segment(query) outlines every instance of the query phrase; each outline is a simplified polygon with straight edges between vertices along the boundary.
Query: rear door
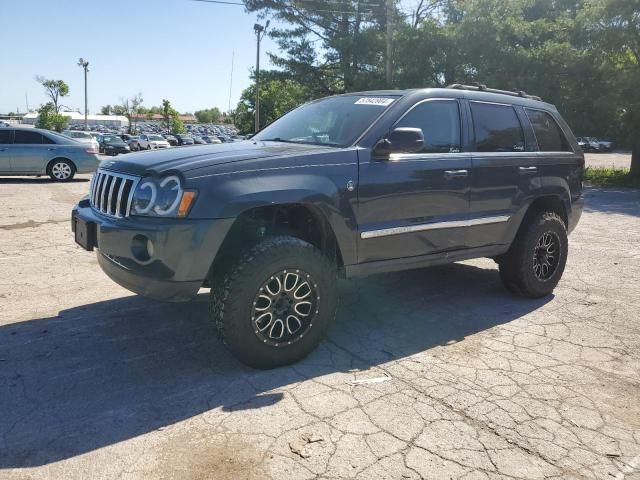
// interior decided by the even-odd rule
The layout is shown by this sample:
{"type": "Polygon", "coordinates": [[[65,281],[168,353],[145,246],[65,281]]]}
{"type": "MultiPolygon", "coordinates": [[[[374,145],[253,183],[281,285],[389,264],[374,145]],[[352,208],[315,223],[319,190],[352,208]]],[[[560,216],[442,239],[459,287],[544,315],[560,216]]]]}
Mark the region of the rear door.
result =
{"type": "Polygon", "coordinates": [[[382,160],[371,158],[360,162],[358,205],[357,211],[359,234],[359,262],[365,262],[423,255],[461,248],[466,244],[464,222],[469,211],[469,170],[471,166],[471,153],[462,152],[461,106],[457,99],[428,99],[417,103],[394,124],[393,128],[406,127],[421,128],[425,139],[423,151],[416,153],[394,153],[387,159],[382,160]]]}
{"type": "Polygon", "coordinates": [[[534,142],[530,137],[530,131],[523,128],[524,114],[521,108],[508,104],[474,101],[469,101],[470,117],[472,121],[475,143],[472,161],[472,172],[469,227],[468,238],[470,247],[476,247],[506,243],[508,220],[519,210],[528,203],[539,186],[539,177],[537,167],[538,158],[534,142]]]}
{"type": "Polygon", "coordinates": [[[0,174],[12,174],[11,161],[11,152],[13,140],[13,129],[6,128],[2,127],[0,130],[0,174]]]}
{"type": "Polygon", "coordinates": [[[14,143],[12,147],[12,168],[14,173],[44,173],[47,162],[55,157],[56,146],[54,142],[40,133],[36,131],[17,129],[14,135],[14,143]]]}

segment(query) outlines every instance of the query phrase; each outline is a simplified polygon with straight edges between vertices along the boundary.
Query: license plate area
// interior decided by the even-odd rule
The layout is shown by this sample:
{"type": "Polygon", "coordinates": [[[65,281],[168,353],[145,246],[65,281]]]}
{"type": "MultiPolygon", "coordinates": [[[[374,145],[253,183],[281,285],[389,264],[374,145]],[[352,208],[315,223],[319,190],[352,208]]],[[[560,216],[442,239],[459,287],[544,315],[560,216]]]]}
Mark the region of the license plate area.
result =
{"type": "Polygon", "coordinates": [[[97,225],[93,222],[87,222],[76,216],[73,219],[73,229],[76,243],[84,249],[88,251],[93,251],[94,247],[97,247],[97,225]]]}

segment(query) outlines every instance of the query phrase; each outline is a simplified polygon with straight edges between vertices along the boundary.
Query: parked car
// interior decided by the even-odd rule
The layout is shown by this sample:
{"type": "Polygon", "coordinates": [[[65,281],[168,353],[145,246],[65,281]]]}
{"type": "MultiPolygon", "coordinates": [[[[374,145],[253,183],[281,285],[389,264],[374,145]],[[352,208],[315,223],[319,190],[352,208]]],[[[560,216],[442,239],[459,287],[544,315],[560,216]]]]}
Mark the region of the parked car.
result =
{"type": "Polygon", "coordinates": [[[103,134],[98,137],[99,152],[107,155],[116,156],[114,155],[129,153],[131,150],[129,146],[117,135],[113,134],[103,134]]]}
{"type": "Polygon", "coordinates": [[[222,143],[218,137],[211,135],[205,135],[201,137],[204,142],[208,144],[218,144],[222,143]]]}
{"type": "Polygon", "coordinates": [[[8,122],[0,121],[0,128],[9,127],[10,127],[10,124],[8,122]]]}
{"type": "Polygon", "coordinates": [[[612,152],[613,150],[613,142],[605,140],[599,139],[595,139],[597,143],[599,146],[599,151],[602,152],[612,152]]]}
{"type": "Polygon", "coordinates": [[[530,95],[455,84],[451,88],[352,93],[306,103],[272,123],[247,142],[232,143],[223,148],[195,147],[167,153],[142,155],[133,162],[115,160],[95,175],[89,194],[72,212],[76,241],[88,251],[96,247],[99,265],[113,280],[130,290],[153,298],[178,301],[193,298],[202,286],[211,287],[209,312],[227,346],[244,362],[258,368],[271,368],[295,362],[313,350],[337,312],[337,278],[417,268],[487,256],[496,260],[504,286],[518,295],[535,298],[551,294],[562,276],[568,253],[567,235],[575,228],[583,208],[582,182],[585,159],[574,137],[555,107],[530,95]],[[133,192],[131,201],[122,193],[133,192]]]}
{"type": "Polygon", "coordinates": [[[169,144],[171,146],[177,146],[178,144],[176,137],[172,135],[167,134],[163,134],[165,135],[162,135],[169,144]]]}
{"type": "Polygon", "coordinates": [[[139,136],[130,136],[130,138],[126,142],[129,146],[132,152],[133,151],[140,151],[139,136]]]}
{"type": "Polygon", "coordinates": [[[199,145],[204,145],[208,143],[202,138],[202,137],[198,135],[194,135],[193,138],[194,144],[199,145]]]}
{"type": "Polygon", "coordinates": [[[55,181],[67,181],[73,178],[76,173],[93,173],[97,168],[100,161],[96,147],[86,143],[79,142],[69,137],[46,130],[31,128],[16,128],[10,127],[0,129],[0,175],[33,175],[37,176],[48,175],[55,181]]]}
{"type": "Polygon", "coordinates": [[[194,145],[194,140],[192,136],[185,134],[176,134],[175,137],[177,141],[177,145],[180,146],[194,145]]]}
{"type": "Polygon", "coordinates": [[[99,147],[97,140],[93,136],[86,132],[74,130],[63,130],[62,134],[74,139],[79,142],[89,144],[95,147],[97,151],[99,147]]]}
{"type": "Polygon", "coordinates": [[[138,142],[140,146],[140,149],[145,150],[168,148],[170,147],[170,145],[165,138],[158,134],[141,134],[139,137],[138,142]]]}
{"type": "Polygon", "coordinates": [[[587,152],[598,152],[600,147],[597,141],[592,137],[577,137],[576,139],[582,151],[587,152]]]}

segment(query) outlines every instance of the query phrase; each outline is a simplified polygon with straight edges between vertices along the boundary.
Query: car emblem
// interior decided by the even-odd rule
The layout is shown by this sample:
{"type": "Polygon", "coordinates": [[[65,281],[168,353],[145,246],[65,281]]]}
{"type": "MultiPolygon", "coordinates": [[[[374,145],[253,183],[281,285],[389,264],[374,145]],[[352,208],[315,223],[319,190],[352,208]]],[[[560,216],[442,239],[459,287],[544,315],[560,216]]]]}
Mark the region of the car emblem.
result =
{"type": "Polygon", "coordinates": [[[353,180],[349,180],[347,183],[346,188],[347,186],[347,190],[351,192],[355,190],[355,184],[353,180]]]}

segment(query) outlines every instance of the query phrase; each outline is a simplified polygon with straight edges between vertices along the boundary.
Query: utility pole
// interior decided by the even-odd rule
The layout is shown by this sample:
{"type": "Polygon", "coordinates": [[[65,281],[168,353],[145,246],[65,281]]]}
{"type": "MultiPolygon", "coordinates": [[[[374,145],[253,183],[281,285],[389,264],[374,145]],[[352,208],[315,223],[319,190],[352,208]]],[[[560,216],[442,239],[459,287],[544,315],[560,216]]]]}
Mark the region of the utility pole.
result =
{"type": "Polygon", "coordinates": [[[269,21],[268,20],[264,26],[257,24],[254,25],[254,30],[256,34],[257,40],[256,68],[255,74],[256,76],[256,88],[255,111],[255,118],[254,131],[257,133],[260,128],[260,76],[260,67],[259,63],[260,59],[260,43],[262,38],[266,32],[269,25],[269,21]]]}
{"type": "Polygon", "coordinates": [[[235,52],[233,50],[232,53],[231,65],[230,84],[229,95],[228,104],[228,108],[227,112],[231,112],[231,100],[233,84],[233,80],[234,60],[234,56],[235,52]]]}
{"type": "Polygon", "coordinates": [[[89,62],[85,60],[81,57],[78,61],[78,66],[82,67],[84,71],[84,114],[85,132],[88,128],[87,109],[87,77],[89,62]]]}
{"type": "Polygon", "coordinates": [[[385,70],[387,87],[390,88],[392,87],[392,48],[393,26],[393,0],[386,0],[386,61],[385,70]]]}

